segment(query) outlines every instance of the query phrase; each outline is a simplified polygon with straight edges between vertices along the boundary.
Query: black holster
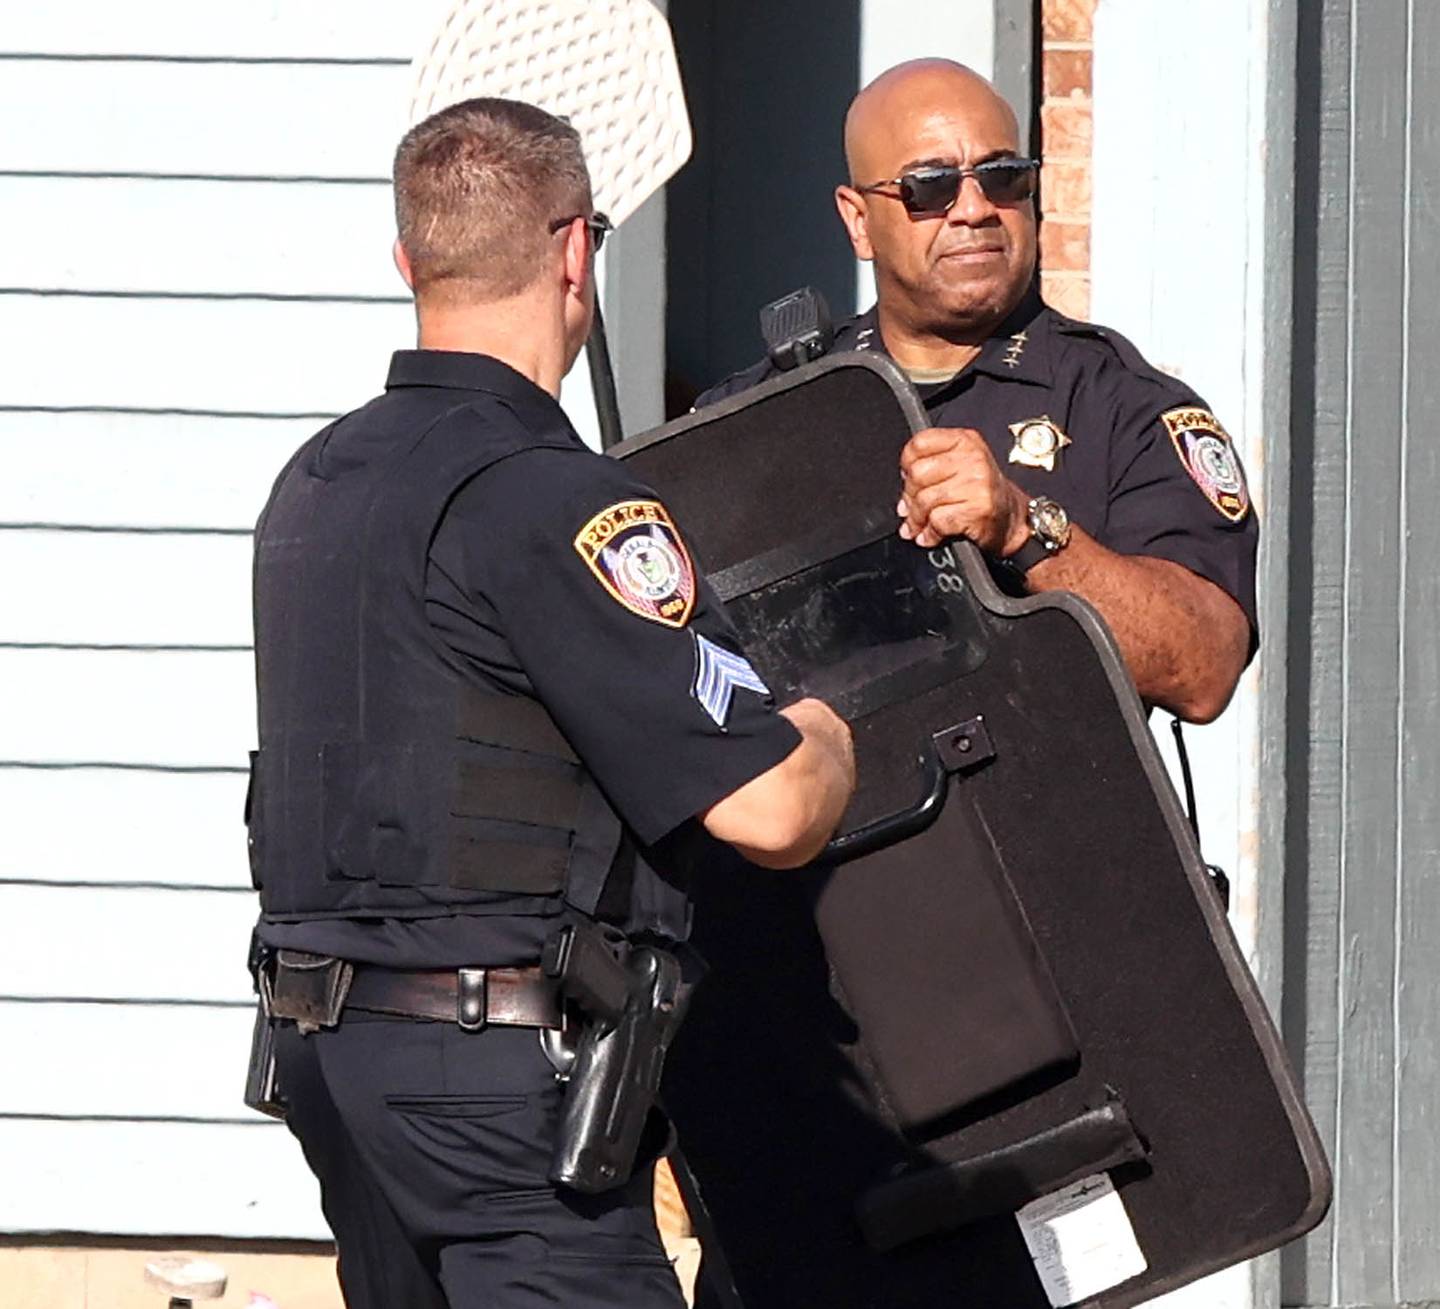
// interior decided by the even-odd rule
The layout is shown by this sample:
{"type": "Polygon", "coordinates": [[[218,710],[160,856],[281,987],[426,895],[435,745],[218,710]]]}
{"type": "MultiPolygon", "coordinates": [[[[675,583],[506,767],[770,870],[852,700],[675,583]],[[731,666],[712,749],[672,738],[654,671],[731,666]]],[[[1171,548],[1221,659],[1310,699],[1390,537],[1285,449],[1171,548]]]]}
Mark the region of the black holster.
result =
{"type": "Polygon", "coordinates": [[[249,965],[257,996],[256,1012],[243,1098],[246,1106],[268,1116],[284,1120],[287,1107],[278,1083],[275,1056],[275,1019],[272,1015],[272,979],[270,973],[271,951],[256,938],[252,937],[249,965]]]}
{"type": "Polygon", "coordinates": [[[647,1123],[652,1118],[665,1055],[683,1017],[686,996],[679,961],[669,952],[651,946],[626,949],[623,963],[600,929],[582,924],[565,926],[548,941],[541,966],[560,983],[562,993],[580,1007],[586,1021],[567,1086],[549,1179],[575,1190],[594,1195],[624,1185],[632,1175],[647,1123]]]}
{"type": "Polygon", "coordinates": [[[294,1021],[302,1035],[338,1025],[353,975],[353,965],[343,960],[290,949],[272,949],[252,934],[249,965],[258,998],[244,1098],[248,1107],[273,1117],[284,1118],[287,1108],[277,1077],[274,1052],[276,1025],[283,1020],[294,1021]]]}

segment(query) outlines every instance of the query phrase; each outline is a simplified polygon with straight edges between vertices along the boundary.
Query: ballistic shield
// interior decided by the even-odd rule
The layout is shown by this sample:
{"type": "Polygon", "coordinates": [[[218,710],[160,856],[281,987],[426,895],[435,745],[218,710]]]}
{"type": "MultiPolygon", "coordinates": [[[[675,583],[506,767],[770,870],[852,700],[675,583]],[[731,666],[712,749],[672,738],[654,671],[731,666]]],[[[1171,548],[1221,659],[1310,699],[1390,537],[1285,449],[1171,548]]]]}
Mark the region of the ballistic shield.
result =
{"type": "Polygon", "coordinates": [[[937,1303],[1028,1309],[1071,1303],[1122,1309],[1289,1240],[1318,1223],[1329,1200],[1329,1170],[1279,1041],[1224,915],[1112,637],[1091,608],[1070,594],[1006,595],[967,542],[923,551],[896,536],[897,453],[926,417],[913,391],[887,359],[856,353],[825,358],[616,448],[661,493],[734,618],[752,662],[781,701],[817,694],[852,723],[861,784],[837,839],[812,868],[772,874],[716,854],[696,886],[695,942],[711,967],[672,1051],[664,1091],[699,1200],[711,1302],[756,1308],[931,1309],[937,1303]]]}

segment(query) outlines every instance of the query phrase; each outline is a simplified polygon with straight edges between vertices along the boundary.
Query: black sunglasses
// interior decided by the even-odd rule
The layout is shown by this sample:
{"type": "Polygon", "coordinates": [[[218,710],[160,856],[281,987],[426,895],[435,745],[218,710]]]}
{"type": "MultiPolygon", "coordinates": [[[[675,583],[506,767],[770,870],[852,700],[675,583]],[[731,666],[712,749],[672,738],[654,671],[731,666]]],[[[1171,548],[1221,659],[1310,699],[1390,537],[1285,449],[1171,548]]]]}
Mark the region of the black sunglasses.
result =
{"type": "Polygon", "coordinates": [[[549,226],[551,236],[572,224],[578,218],[583,219],[590,233],[595,254],[600,251],[608,234],[614,230],[612,222],[605,213],[597,212],[588,217],[582,214],[575,214],[552,221],[549,226]]]}
{"type": "Polygon", "coordinates": [[[916,168],[897,177],[857,188],[862,193],[875,193],[899,199],[911,216],[938,216],[946,214],[957,201],[965,177],[974,177],[986,198],[994,204],[1013,205],[1031,198],[1034,193],[1035,174],[1040,165],[1040,160],[1005,157],[984,162],[968,169],[953,165],[935,165],[916,168]],[[898,187],[898,196],[889,194],[884,188],[898,187]]]}

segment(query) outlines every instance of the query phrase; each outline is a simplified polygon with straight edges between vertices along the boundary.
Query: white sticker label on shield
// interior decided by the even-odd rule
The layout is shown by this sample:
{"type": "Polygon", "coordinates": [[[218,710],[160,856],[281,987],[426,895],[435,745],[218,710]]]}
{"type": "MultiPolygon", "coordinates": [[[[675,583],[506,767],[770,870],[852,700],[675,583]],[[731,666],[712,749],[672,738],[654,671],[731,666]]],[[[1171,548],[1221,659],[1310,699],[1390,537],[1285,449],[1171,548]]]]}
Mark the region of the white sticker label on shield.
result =
{"type": "Polygon", "coordinates": [[[1122,1200],[1107,1174],[1096,1174],[1034,1201],[1017,1212],[1021,1232],[1051,1305],[1058,1309],[1084,1300],[1143,1273],[1148,1267],[1122,1200]]]}

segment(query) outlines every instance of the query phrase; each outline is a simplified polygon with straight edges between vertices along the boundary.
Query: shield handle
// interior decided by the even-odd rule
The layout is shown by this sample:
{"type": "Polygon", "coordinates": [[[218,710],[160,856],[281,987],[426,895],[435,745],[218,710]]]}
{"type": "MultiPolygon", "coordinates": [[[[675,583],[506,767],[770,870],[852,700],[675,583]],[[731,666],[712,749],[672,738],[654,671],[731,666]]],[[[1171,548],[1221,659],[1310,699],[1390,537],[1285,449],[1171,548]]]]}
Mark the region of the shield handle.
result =
{"type": "Polygon", "coordinates": [[[976,769],[995,757],[995,752],[981,715],[935,733],[918,758],[922,777],[923,791],[919,800],[908,808],[892,813],[832,839],[817,858],[816,862],[833,866],[849,862],[919,834],[931,826],[938,818],[948,797],[950,776],[976,769]]]}

